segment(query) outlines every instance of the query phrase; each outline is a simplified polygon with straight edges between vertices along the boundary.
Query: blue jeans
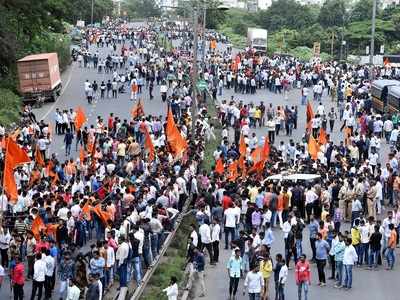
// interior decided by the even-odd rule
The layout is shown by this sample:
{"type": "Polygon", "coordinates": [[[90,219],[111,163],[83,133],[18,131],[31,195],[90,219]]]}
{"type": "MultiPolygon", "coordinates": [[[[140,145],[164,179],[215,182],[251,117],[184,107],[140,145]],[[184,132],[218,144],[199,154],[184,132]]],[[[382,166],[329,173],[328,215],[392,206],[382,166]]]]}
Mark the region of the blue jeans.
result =
{"type": "Polygon", "coordinates": [[[296,246],[296,255],[298,259],[302,254],[302,240],[297,239],[295,242],[296,246]]]}
{"type": "Polygon", "coordinates": [[[260,298],[260,293],[249,293],[249,300],[259,300],[260,298]]]}
{"type": "Polygon", "coordinates": [[[298,286],[298,299],[301,300],[302,292],[303,288],[304,290],[304,300],[307,300],[308,298],[308,291],[309,285],[308,287],[308,282],[301,282],[298,286]]]}
{"type": "Polygon", "coordinates": [[[344,281],[342,285],[344,287],[346,287],[351,288],[352,284],[352,271],[353,265],[344,265],[344,281]]]}
{"type": "Polygon", "coordinates": [[[390,248],[387,248],[386,253],[386,257],[388,264],[388,268],[393,269],[395,261],[395,255],[394,250],[396,249],[388,247],[390,248]]]}
{"type": "Polygon", "coordinates": [[[279,282],[278,287],[277,295],[278,295],[277,299],[279,300],[283,300],[285,299],[284,290],[284,284],[280,284],[279,282]]]}
{"type": "Polygon", "coordinates": [[[119,277],[120,287],[127,287],[127,264],[126,262],[121,265],[120,265],[118,269],[119,273],[119,277]]]}
{"type": "Polygon", "coordinates": [[[139,285],[141,284],[142,277],[141,260],[139,255],[138,257],[135,257],[132,259],[134,271],[135,271],[135,278],[138,286],[139,285]]]}
{"type": "Polygon", "coordinates": [[[105,270],[105,279],[106,287],[112,284],[113,280],[113,267],[109,267],[111,268],[105,270]]]}
{"type": "Polygon", "coordinates": [[[380,253],[380,250],[370,250],[369,257],[369,267],[372,267],[373,264],[375,268],[377,268],[378,262],[378,257],[380,253]]]}
{"type": "Polygon", "coordinates": [[[343,284],[342,283],[343,273],[343,261],[335,261],[336,266],[336,270],[337,274],[336,275],[336,279],[339,285],[343,284]]]}
{"type": "Polygon", "coordinates": [[[229,233],[231,236],[231,240],[232,242],[235,238],[235,228],[233,227],[226,227],[224,228],[225,236],[225,248],[228,249],[229,239],[229,233]]]}
{"type": "Polygon", "coordinates": [[[362,265],[365,260],[365,264],[369,263],[368,262],[368,251],[369,243],[361,243],[359,247],[360,247],[359,249],[358,264],[361,265],[362,265]]]}
{"type": "Polygon", "coordinates": [[[153,257],[156,257],[158,254],[158,234],[152,234],[151,237],[151,249],[153,257]]]}

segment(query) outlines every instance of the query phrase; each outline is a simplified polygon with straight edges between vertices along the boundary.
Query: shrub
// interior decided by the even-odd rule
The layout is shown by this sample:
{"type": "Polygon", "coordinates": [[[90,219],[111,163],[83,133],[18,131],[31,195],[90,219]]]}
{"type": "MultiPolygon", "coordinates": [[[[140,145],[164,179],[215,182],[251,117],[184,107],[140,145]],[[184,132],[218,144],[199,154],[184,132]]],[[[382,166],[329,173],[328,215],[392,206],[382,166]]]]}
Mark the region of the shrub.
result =
{"type": "Polygon", "coordinates": [[[0,88],[0,124],[3,125],[8,126],[12,123],[18,121],[21,107],[21,101],[20,97],[8,89],[0,88]]]}

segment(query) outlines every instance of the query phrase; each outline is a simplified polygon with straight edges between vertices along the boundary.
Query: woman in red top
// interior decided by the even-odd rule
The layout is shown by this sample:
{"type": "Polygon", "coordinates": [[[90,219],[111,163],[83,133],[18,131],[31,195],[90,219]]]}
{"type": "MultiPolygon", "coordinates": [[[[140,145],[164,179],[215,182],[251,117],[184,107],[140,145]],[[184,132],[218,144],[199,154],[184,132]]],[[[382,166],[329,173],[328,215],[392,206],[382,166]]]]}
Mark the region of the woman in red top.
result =
{"type": "Polygon", "coordinates": [[[24,294],[24,289],[23,291],[25,279],[24,276],[24,265],[21,261],[20,257],[18,256],[14,259],[16,260],[16,264],[14,268],[12,269],[11,274],[11,278],[13,286],[14,296],[14,300],[23,300],[24,294]]]}

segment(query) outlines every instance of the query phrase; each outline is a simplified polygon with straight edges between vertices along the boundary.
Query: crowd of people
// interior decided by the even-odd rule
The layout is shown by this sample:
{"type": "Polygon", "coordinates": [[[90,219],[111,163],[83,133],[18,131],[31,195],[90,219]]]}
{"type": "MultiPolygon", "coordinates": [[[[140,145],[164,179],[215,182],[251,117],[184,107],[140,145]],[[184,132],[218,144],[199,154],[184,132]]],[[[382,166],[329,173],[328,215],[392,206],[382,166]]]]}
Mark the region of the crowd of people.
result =
{"type": "MultiPolygon", "coordinates": [[[[75,56],[81,72],[93,69],[110,77],[105,82],[84,82],[84,95],[89,104],[126,93],[135,104],[131,120],[112,114],[97,117],[96,124],[85,124],[78,110],[56,110],[51,122],[38,121],[29,106],[24,109],[19,130],[6,134],[2,127],[2,170],[7,167],[8,144],[18,145],[31,161],[14,168],[16,196],[4,184],[1,196],[2,223],[0,229],[1,278],[9,273],[14,299],[23,299],[27,280],[32,280],[31,300],[55,297],[69,300],[98,299],[118,281],[118,287],[126,287],[130,281],[140,286],[145,269],[152,267],[167,234],[173,229],[176,218],[188,202],[196,209],[196,219],[188,240],[187,261],[201,288],[200,296],[207,296],[204,275],[206,271],[205,249],[211,265],[226,264],[229,276],[229,298],[235,299],[241,277],[250,299],[284,299],[290,269],[294,268],[299,300],[310,291],[312,263],[317,265],[319,286],[326,286],[325,266],[329,263],[335,288],[352,289],[353,265],[375,269],[384,263],[388,270],[394,269],[400,219],[399,199],[400,191],[398,140],[399,114],[381,116],[372,110],[369,96],[368,69],[334,63],[303,63],[293,58],[257,56],[249,49],[236,55],[229,50],[209,49],[200,73],[218,106],[218,115],[210,119],[202,94],[196,99],[198,114],[194,129],[191,122],[192,86],[188,80],[193,64],[181,51],[192,46],[190,31],[173,35],[184,39],[181,46],[165,49],[159,45],[157,33],[150,27],[131,29],[123,24],[101,29],[88,29],[83,36],[82,47],[75,56]],[[239,99],[245,94],[262,96],[265,89],[282,95],[283,100],[288,100],[290,89],[301,89],[298,105],[247,102],[239,99]],[[221,126],[222,141],[214,152],[215,168],[211,173],[200,169],[206,142],[216,138],[213,126],[221,126]],[[144,113],[141,100],[151,101],[156,87],[162,102],[168,104],[168,118],[144,113]],[[52,153],[54,141],[59,135],[65,145],[65,159],[58,153],[52,153]],[[317,179],[291,181],[283,178],[292,174],[315,174],[317,179]],[[337,122],[342,122],[343,139],[332,136],[337,122]],[[227,262],[220,260],[221,247],[233,253],[227,262]],[[176,130],[172,140],[169,134],[176,121],[181,142],[177,143],[176,130]],[[225,99],[224,92],[232,88],[237,93],[230,99],[225,99]],[[383,154],[383,137],[390,148],[388,156],[383,154]],[[265,137],[259,136],[253,131],[256,127],[265,129],[265,137]],[[289,142],[276,141],[283,133],[289,137],[289,142]],[[276,238],[280,229],[284,237],[280,244],[276,238]],[[269,179],[283,171],[282,180],[269,179]],[[302,119],[307,119],[306,127],[300,126],[302,119]],[[306,104],[307,114],[300,115],[306,104]],[[294,139],[294,131],[302,137],[294,139]]],[[[174,277],[164,291],[171,300],[178,296],[178,280],[174,277]]],[[[374,69],[375,76],[397,77],[399,70],[385,71],[374,69]]],[[[169,36],[168,28],[161,28],[169,36]]]]}

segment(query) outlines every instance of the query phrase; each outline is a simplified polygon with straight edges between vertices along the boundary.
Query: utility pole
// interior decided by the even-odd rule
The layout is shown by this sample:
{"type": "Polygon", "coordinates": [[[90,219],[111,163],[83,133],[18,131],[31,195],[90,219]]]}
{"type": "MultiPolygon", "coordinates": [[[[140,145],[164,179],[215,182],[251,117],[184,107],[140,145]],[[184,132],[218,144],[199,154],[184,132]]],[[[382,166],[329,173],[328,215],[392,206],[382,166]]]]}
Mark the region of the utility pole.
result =
{"type": "Polygon", "coordinates": [[[334,42],[335,34],[333,30],[332,30],[331,45],[331,58],[333,61],[334,53],[334,42]]]}
{"type": "Polygon", "coordinates": [[[202,44],[202,65],[201,65],[204,71],[205,66],[205,62],[206,42],[205,38],[206,24],[206,17],[207,11],[206,4],[204,1],[203,8],[203,21],[202,44]]]}
{"type": "Polygon", "coordinates": [[[194,6],[193,16],[194,20],[193,20],[194,42],[193,41],[194,52],[192,65],[192,81],[193,97],[191,106],[192,122],[192,132],[191,137],[193,143],[195,140],[195,134],[196,130],[195,127],[197,119],[197,88],[196,83],[197,85],[198,68],[197,64],[198,48],[198,8],[194,6]]]}
{"type": "Polygon", "coordinates": [[[373,79],[373,62],[375,46],[375,36],[376,18],[376,12],[377,0],[373,0],[372,15],[371,37],[370,46],[370,52],[369,63],[371,68],[370,71],[370,79],[373,79]]]}
{"type": "Polygon", "coordinates": [[[94,8],[94,0],[92,0],[91,3],[91,24],[93,27],[93,22],[94,8]]]}

